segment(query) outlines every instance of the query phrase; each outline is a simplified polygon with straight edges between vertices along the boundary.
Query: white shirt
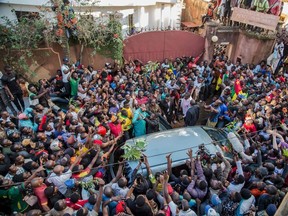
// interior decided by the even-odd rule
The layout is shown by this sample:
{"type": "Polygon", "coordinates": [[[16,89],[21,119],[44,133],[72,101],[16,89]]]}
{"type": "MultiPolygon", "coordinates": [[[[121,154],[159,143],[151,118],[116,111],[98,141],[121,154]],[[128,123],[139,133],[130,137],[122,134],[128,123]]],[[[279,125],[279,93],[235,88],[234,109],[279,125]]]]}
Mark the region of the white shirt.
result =
{"type": "Polygon", "coordinates": [[[62,80],[64,83],[68,83],[68,77],[70,74],[70,72],[69,72],[66,74],[63,72],[70,69],[69,68],[67,65],[63,64],[61,67],[62,76],[62,80]]]}
{"type": "Polygon", "coordinates": [[[181,99],[181,107],[183,112],[183,116],[185,117],[187,112],[190,107],[190,101],[192,100],[191,95],[187,100],[184,98],[181,99]]]}
{"type": "Polygon", "coordinates": [[[198,89],[200,89],[202,86],[203,82],[198,82],[198,81],[197,77],[196,80],[194,82],[194,87],[198,89]]]}
{"type": "Polygon", "coordinates": [[[198,64],[197,68],[199,71],[202,77],[203,71],[204,73],[205,67],[203,66],[199,66],[198,64]]]}
{"type": "Polygon", "coordinates": [[[240,212],[238,212],[242,215],[243,215],[248,212],[252,205],[254,205],[255,201],[255,198],[252,194],[251,197],[249,199],[245,200],[244,199],[242,203],[240,202],[241,203],[239,207],[240,208],[240,212]]]}
{"type": "MultiPolygon", "coordinates": [[[[227,188],[229,192],[229,194],[233,193],[234,192],[239,192],[239,194],[241,190],[244,186],[245,182],[241,184],[235,184],[231,183],[227,188]]],[[[244,176],[242,167],[241,162],[242,161],[237,161],[236,164],[237,168],[237,172],[239,175],[243,175],[244,176]]]]}
{"type": "Polygon", "coordinates": [[[283,42],[279,43],[276,43],[274,47],[273,53],[273,57],[276,59],[281,58],[283,56],[284,46],[283,42]]]}
{"type": "Polygon", "coordinates": [[[193,210],[189,209],[187,211],[181,210],[180,211],[178,215],[181,216],[197,216],[197,215],[193,210]]]}
{"type": "MultiPolygon", "coordinates": [[[[87,91],[86,93],[82,93],[78,90],[77,95],[79,97],[82,99],[85,99],[87,96],[87,91]]],[[[80,89],[82,90],[80,91],[86,91],[86,89],[83,89],[84,88],[80,85],[79,84],[78,89],[80,89]]]]}
{"type": "Polygon", "coordinates": [[[226,64],[227,71],[231,72],[231,70],[233,66],[233,64],[228,65],[226,64]]]}
{"type": "Polygon", "coordinates": [[[48,179],[49,184],[50,183],[53,183],[58,189],[60,193],[64,195],[67,191],[67,186],[65,185],[65,181],[67,181],[72,175],[72,171],[69,169],[68,171],[59,176],[57,175],[53,172],[51,174],[48,179]]]}
{"type": "Polygon", "coordinates": [[[119,196],[126,197],[127,193],[128,193],[129,189],[128,187],[124,188],[119,187],[118,183],[113,183],[111,186],[111,187],[113,191],[115,196],[119,196]]]}
{"type": "Polygon", "coordinates": [[[177,214],[176,215],[177,209],[177,205],[172,201],[170,201],[168,205],[170,209],[172,216],[176,216],[177,214]]]}

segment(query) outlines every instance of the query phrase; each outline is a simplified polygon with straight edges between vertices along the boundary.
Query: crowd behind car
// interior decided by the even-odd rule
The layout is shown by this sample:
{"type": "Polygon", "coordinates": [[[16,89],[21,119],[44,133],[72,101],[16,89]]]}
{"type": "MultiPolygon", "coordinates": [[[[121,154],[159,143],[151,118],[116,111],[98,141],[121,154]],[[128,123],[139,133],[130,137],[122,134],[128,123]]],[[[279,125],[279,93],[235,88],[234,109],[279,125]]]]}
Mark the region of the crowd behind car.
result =
{"type": "Polygon", "coordinates": [[[174,59],[166,59],[161,63],[150,67],[152,63],[145,65],[140,60],[125,61],[123,67],[117,62],[113,64],[107,63],[102,70],[94,70],[92,65],[86,66],[79,63],[71,64],[67,58],[63,58],[63,63],[56,76],[48,80],[42,79],[37,83],[32,84],[17,76],[12,67],[6,65],[1,75],[1,111],[0,126],[1,142],[0,165],[0,211],[8,215],[50,215],[54,216],[75,215],[136,215],[208,216],[223,215],[266,215],[273,216],[287,191],[288,180],[287,173],[288,142],[287,131],[287,84],[288,72],[280,65],[275,70],[263,60],[258,65],[246,64],[238,61],[233,64],[222,52],[210,62],[201,60],[202,55],[195,57],[181,57],[174,59]],[[232,143],[232,146],[223,146],[215,156],[193,153],[192,149],[187,149],[187,162],[185,167],[179,171],[172,169],[173,153],[162,156],[167,158],[167,171],[152,173],[149,164],[149,159],[144,155],[131,175],[126,175],[130,164],[122,158],[114,164],[117,170],[116,176],[112,176],[108,166],[111,153],[128,139],[159,131],[159,117],[174,125],[181,124],[188,126],[203,124],[223,130],[228,130],[239,134],[244,141],[243,145],[232,143]],[[208,113],[208,119],[199,119],[200,112],[208,113]],[[148,174],[141,176],[140,167],[146,167],[148,174]],[[223,156],[226,150],[233,155],[230,159],[223,156]],[[28,98],[29,106],[25,102],[28,98]]]}

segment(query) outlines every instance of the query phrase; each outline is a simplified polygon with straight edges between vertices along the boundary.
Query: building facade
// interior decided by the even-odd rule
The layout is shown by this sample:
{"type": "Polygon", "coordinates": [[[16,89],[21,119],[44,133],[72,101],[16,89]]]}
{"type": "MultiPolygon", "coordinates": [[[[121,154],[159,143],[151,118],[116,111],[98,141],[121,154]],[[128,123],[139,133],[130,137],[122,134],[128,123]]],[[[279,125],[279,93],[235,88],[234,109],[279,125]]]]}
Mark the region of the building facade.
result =
{"type": "MultiPolygon", "coordinates": [[[[84,14],[88,11],[94,18],[106,16],[108,19],[110,14],[118,14],[121,22],[124,37],[127,36],[132,27],[137,31],[157,29],[159,30],[172,29],[180,29],[183,0],[106,0],[98,0],[94,2],[93,0],[70,0],[70,4],[72,4],[76,14],[84,14]]],[[[51,8],[51,0],[39,0],[35,1],[31,0],[0,0],[0,12],[1,16],[5,16],[11,20],[16,20],[21,14],[34,12],[35,13],[43,13],[43,8],[51,8]]],[[[52,19],[55,15],[51,12],[46,11],[45,16],[52,19]]]]}

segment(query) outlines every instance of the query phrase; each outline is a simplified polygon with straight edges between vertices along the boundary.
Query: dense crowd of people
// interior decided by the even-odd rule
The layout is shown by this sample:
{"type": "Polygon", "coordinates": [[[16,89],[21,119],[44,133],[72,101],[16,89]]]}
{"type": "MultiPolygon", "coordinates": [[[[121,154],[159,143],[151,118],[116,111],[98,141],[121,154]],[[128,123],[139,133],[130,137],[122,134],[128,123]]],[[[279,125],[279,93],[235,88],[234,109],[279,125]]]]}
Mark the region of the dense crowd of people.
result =
{"type": "Polygon", "coordinates": [[[258,65],[244,64],[239,61],[234,64],[223,53],[219,53],[211,62],[201,60],[202,56],[167,59],[158,64],[150,63],[146,65],[139,60],[125,61],[122,68],[116,61],[113,65],[107,62],[102,70],[94,70],[92,65],[69,64],[69,59],[63,58],[63,64],[55,76],[49,80],[41,79],[38,83],[30,84],[23,79],[18,77],[10,66],[6,66],[0,76],[0,97],[1,113],[0,124],[1,142],[0,165],[0,212],[9,215],[50,215],[54,216],[75,215],[108,215],[159,215],[185,216],[204,215],[208,216],[225,215],[264,215],[273,216],[286,193],[288,184],[287,170],[288,144],[287,128],[288,75],[282,55],[274,69],[263,60],[258,65]],[[116,163],[117,172],[115,176],[111,175],[109,167],[109,159],[114,150],[121,151],[119,147],[128,139],[160,131],[160,118],[171,125],[182,124],[190,126],[203,123],[204,119],[199,119],[200,112],[207,112],[209,116],[204,123],[211,127],[233,131],[241,136],[244,141],[240,147],[233,143],[213,156],[205,154],[205,164],[202,157],[188,149],[186,167],[176,174],[172,168],[173,153],[167,156],[167,170],[160,173],[152,173],[149,164],[149,159],[144,154],[136,169],[131,171],[133,175],[127,175],[130,163],[120,158],[116,163]],[[136,173],[141,166],[147,167],[147,176],[136,173]],[[225,150],[230,151],[232,156],[227,158],[222,155],[225,150]]]}

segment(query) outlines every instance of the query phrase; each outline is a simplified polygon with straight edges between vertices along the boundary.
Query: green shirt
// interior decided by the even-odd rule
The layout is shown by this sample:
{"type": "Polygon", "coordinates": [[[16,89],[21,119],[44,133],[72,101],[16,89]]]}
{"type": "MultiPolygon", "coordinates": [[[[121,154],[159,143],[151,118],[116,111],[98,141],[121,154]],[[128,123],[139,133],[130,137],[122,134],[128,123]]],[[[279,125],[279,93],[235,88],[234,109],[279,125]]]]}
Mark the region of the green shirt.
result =
{"type": "Polygon", "coordinates": [[[23,202],[23,197],[21,191],[21,190],[25,190],[25,187],[23,182],[22,184],[18,186],[13,186],[8,189],[9,190],[2,189],[4,190],[0,190],[0,198],[5,198],[10,200],[11,202],[10,207],[13,213],[15,211],[17,212],[21,212],[25,211],[28,207],[28,205],[24,200],[23,202]]]}
{"type": "Polygon", "coordinates": [[[80,79],[79,77],[77,80],[76,80],[72,78],[70,78],[71,93],[71,96],[77,96],[78,90],[78,86],[80,79]]]}
{"type": "Polygon", "coordinates": [[[264,12],[268,10],[269,9],[269,5],[268,0],[261,0],[263,1],[259,0],[255,0],[254,5],[256,7],[256,11],[259,12],[264,12]]]}

